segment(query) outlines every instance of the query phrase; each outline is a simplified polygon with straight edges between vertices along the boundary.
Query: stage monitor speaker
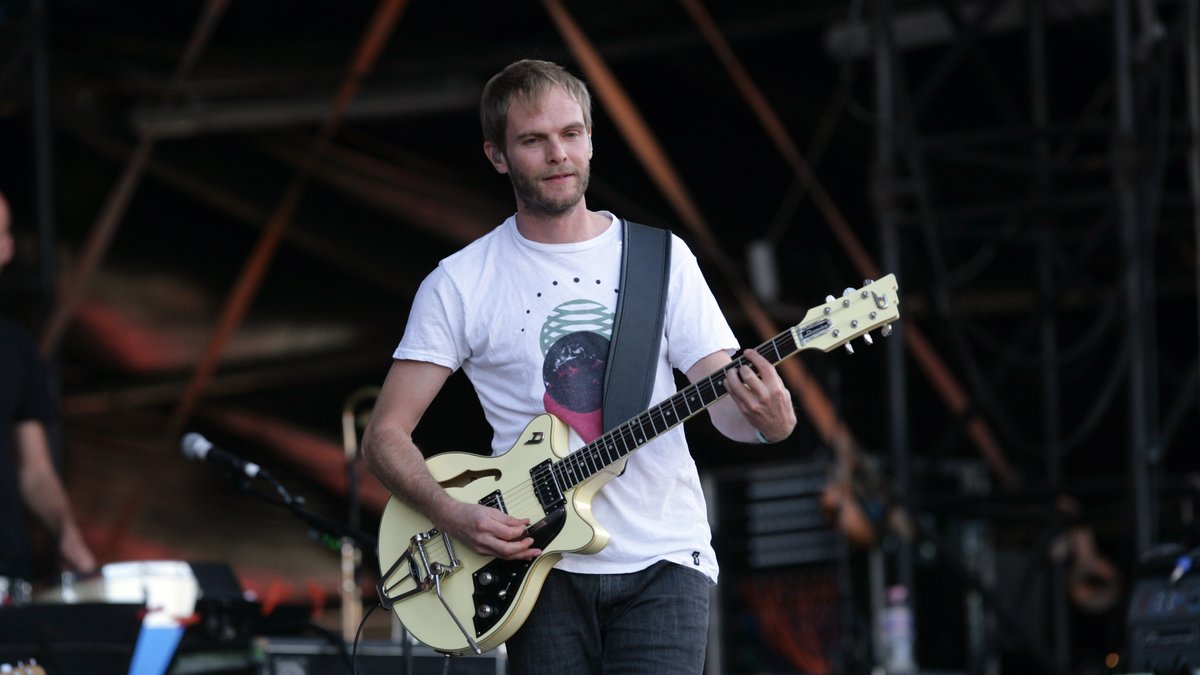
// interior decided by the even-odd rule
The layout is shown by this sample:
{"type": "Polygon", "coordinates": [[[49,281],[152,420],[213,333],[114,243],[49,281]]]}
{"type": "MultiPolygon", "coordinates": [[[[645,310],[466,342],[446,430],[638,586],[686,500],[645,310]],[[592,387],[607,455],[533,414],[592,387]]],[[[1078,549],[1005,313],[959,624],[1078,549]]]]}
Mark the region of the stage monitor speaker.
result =
{"type": "MultiPolygon", "coordinates": [[[[454,675],[505,675],[507,671],[504,655],[498,649],[478,656],[472,655],[452,657],[447,671],[446,657],[425,646],[412,645],[407,653],[404,645],[385,641],[365,641],[359,644],[357,652],[358,673],[365,675],[440,675],[444,672],[454,675]]],[[[346,656],[326,640],[303,638],[260,638],[256,641],[256,651],[262,655],[259,675],[334,675],[351,672],[347,666],[346,656]]]]}
{"type": "Polygon", "coordinates": [[[141,623],[145,606],[138,604],[102,603],[80,603],[67,605],[34,605],[0,608],[0,663],[12,663],[34,659],[49,673],[87,673],[91,675],[125,675],[128,671],[141,623]]]}

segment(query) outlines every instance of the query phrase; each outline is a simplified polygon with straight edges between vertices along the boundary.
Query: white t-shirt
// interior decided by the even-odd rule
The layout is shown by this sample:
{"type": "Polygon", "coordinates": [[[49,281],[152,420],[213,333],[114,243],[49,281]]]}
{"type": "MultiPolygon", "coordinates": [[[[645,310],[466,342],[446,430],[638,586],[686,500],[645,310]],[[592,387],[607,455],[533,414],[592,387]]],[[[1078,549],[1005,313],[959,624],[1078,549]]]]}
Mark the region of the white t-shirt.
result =
{"type": "MultiPolygon", "coordinates": [[[[514,217],[443,261],[423,282],[413,302],[408,325],[393,358],[435,363],[456,370],[461,367],[474,386],[493,433],[492,454],[506,453],[533,417],[550,411],[572,427],[572,450],[600,434],[602,387],[618,293],[622,231],[618,218],[603,233],[588,241],[566,244],[541,244],[520,236],[514,217]]],[[[580,573],[623,573],[641,570],[662,559],[694,567],[716,581],[718,572],[703,492],[681,427],[675,427],[631,455],[625,474],[610,481],[592,501],[593,516],[612,535],[607,546],[594,555],[566,554],[556,567],[580,573]]],[[[651,405],[676,393],[673,368],[685,372],[700,359],[721,349],[731,353],[739,347],[688,246],[672,235],[671,269],[663,336],[651,405]]]]}

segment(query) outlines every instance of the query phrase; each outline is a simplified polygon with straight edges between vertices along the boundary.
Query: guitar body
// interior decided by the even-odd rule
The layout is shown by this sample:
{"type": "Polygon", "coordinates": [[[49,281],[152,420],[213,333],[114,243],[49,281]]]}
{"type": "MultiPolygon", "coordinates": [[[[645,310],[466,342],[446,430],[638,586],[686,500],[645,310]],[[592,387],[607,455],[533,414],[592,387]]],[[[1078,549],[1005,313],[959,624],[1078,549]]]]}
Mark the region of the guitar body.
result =
{"type": "MultiPolygon", "coordinates": [[[[495,648],[516,632],[528,616],[547,574],[564,552],[595,553],[607,545],[608,533],[592,518],[590,502],[597,491],[621,470],[625,462],[609,467],[564,493],[565,502],[548,514],[539,500],[530,473],[530,468],[568,456],[569,427],[553,415],[545,414],[532,419],[509,452],[495,458],[466,453],[446,453],[433,456],[425,464],[433,476],[455,499],[469,503],[484,503],[498,494],[505,511],[514,517],[530,519],[530,530],[543,554],[533,561],[505,561],[479,554],[452,538],[449,551],[439,533],[424,546],[428,562],[449,565],[451,551],[459,563],[457,568],[440,579],[441,599],[435,589],[419,591],[422,574],[406,569],[389,576],[386,568],[380,585],[390,597],[415,592],[391,607],[400,621],[415,638],[440,651],[459,654],[472,648],[451,615],[456,616],[483,652],[495,648]]],[[[394,537],[380,537],[380,564],[403,558],[413,545],[407,535],[437,532],[429,518],[393,497],[389,500],[382,517],[381,532],[398,534],[394,537]]]]}

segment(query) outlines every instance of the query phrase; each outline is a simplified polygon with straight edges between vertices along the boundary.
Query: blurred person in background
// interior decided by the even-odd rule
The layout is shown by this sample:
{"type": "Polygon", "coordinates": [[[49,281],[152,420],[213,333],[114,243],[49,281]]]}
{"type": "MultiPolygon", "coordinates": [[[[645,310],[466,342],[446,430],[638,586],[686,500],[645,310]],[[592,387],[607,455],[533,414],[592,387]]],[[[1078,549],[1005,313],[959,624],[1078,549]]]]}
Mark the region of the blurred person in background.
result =
{"type": "MultiPolygon", "coordinates": [[[[30,334],[20,325],[0,315],[0,604],[20,604],[30,601],[34,571],[32,544],[27,526],[26,508],[45,529],[54,542],[59,563],[64,570],[83,573],[94,572],[96,562],[73,515],[67,495],[53,462],[47,428],[55,413],[48,385],[48,371],[30,334]]],[[[12,212],[4,195],[0,192],[0,275],[13,258],[12,212]]]]}

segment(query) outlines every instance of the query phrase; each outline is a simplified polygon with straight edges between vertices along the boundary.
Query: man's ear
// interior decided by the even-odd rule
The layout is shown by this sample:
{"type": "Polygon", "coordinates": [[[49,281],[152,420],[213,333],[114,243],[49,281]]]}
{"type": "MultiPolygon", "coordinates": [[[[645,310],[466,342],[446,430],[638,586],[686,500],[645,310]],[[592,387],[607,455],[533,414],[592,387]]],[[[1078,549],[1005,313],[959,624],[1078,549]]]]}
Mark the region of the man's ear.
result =
{"type": "Polygon", "coordinates": [[[485,155],[499,173],[507,173],[506,159],[503,151],[490,141],[485,141],[484,146],[484,151],[485,155]]]}

